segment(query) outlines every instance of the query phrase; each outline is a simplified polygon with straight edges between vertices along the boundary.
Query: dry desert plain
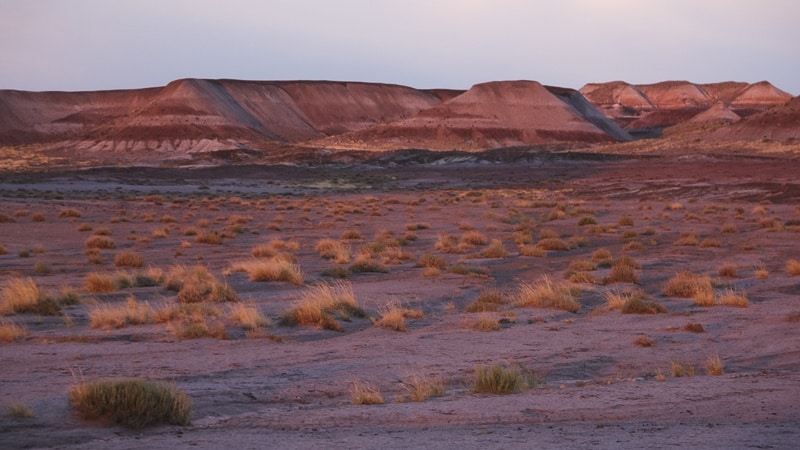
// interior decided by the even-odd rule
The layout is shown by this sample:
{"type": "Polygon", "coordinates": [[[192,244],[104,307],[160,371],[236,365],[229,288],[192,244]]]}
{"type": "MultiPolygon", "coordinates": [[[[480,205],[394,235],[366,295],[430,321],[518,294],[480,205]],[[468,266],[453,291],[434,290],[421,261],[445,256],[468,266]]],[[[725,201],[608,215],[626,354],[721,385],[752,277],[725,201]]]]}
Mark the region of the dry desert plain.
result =
{"type": "Polygon", "coordinates": [[[546,154],[515,162],[399,165],[251,166],[185,169],[100,169],[4,175],[0,182],[0,282],[3,288],[0,401],[7,411],[0,421],[0,448],[317,448],[321,447],[530,448],[793,448],[800,437],[800,210],[799,160],[789,156],[621,156],[546,154]],[[172,383],[192,399],[191,424],[130,428],[80,417],[70,405],[68,393],[78,383],[109,378],[138,378],[172,383]],[[356,305],[329,311],[320,324],[292,324],[291,310],[327,289],[353,299],[356,305]],[[492,366],[517,375],[510,393],[480,392],[475,370],[492,366]],[[27,289],[52,300],[36,312],[14,312],[9,302],[27,289]],[[366,405],[370,388],[384,403],[366,405]]]}

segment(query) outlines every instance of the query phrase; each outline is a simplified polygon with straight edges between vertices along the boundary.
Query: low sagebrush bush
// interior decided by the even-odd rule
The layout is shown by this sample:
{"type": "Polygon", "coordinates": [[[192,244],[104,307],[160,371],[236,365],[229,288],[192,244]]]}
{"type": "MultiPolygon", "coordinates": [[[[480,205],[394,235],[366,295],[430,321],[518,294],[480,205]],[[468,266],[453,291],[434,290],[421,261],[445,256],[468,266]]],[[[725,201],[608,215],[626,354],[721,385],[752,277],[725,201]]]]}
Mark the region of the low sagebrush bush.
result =
{"type": "Polygon", "coordinates": [[[191,399],[184,391],[177,389],[174,385],[139,379],[125,379],[121,380],[101,380],[90,382],[81,382],[72,387],[69,393],[70,405],[85,419],[106,419],[123,426],[137,428],[163,423],[178,425],[188,425],[190,421],[191,399]]]}
{"type": "Polygon", "coordinates": [[[624,314],[651,314],[666,313],[667,309],[662,305],[653,301],[646,300],[644,295],[634,295],[627,299],[620,310],[624,314]]]}

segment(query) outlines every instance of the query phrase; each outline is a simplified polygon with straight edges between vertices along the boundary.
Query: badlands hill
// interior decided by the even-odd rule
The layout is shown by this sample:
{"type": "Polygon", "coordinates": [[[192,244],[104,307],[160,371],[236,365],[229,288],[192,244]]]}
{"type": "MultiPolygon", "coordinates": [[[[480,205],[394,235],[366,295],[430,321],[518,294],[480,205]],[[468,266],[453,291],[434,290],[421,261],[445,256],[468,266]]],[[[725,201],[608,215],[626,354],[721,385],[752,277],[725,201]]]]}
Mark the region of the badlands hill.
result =
{"type": "Polygon", "coordinates": [[[796,100],[787,104],[791,96],[766,82],[752,84],[731,82],[710,84],[675,82],[639,85],[618,82],[585,85],[580,91],[543,85],[534,81],[501,81],[478,84],[465,91],[442,89],[421,90],[403,86],[373,83],[318,81],[256,81],[181,79],[162,87],[130,90],[83,92],[33,92],[0,90],[0,150],[15,152],[16,157],[37,153],[67,160],[149,164],[191,161],[210,157],[247,158],[269,155],[275,160],[304,152],[345,150],[374,151],[405,149],[477,151],[511,147],[552,146],[572,148],[611,144],[664,134],[697,133],[719,141],[796,137],[798,127],[796,100]]]}
{"type": "Polygon", "coordinates": [[[665,129],[681,124],[692,123],[691,129],[696,129],[699,123],[725,124],[762,112],[768,109],[782,105],[792,98],[791,94],[785,92],[765,81],[753,84],[734,82],[729,82],[706,84],[696,84],[685,81],[671,81],[645,85],[634,85],[621,81],[586,85],[579,90],[592,104],[621,127],[635,136],[650,137],[660,136],[665,129]]]}

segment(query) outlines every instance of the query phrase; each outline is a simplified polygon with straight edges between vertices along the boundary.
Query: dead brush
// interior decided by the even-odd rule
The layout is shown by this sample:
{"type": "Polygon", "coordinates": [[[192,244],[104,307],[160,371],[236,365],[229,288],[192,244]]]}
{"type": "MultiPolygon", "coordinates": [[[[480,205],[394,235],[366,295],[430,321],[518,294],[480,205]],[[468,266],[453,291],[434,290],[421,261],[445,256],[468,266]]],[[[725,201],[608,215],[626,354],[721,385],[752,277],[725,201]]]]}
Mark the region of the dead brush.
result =
{"type": "Polygon", "coordinates": [[[100,328],[105,329],[120,328],[132,325],[138,325],[152,323],[155,313],[152,307],[147,303],[138,303],[134,296],[129,296],[125,305],[114,305],[104,304],[93,307],[88,313],[90,326],[92,328],[100,328]]]}
{"type": "Polygon", "coordinates": [[[30,334],[27,328],[23,326],[18,325],[12,322],[2,321],[0,324],[0,342],[12,342],[24,337],[28,336],[30,334]]]}
{"type": "Polygon", "coordinates": [[[535,307],[559,309],[574,313],[579,311],[581,307],[580,303],[574,298],[573,291],[571,287],[565,284],[554,284],[548,276],[543,276],[540,280],[532,284],[523,282],[518,287],[513,297],[513,305],[521,307],[535,307]]]}
{"type": "Polygon", "coordinates": [[[338,281],[332,283],[321,283],[308,288],[289,310],[282,315],[281,324],[290,326],[303,325],[312,325],[323,329],[335,331],[345,331],[336,319],[348,321],[353,317],[366,317],[365,311],[358,306],[350,282],[338,281]]]}
{"type": "Polygon", "coordinates": [[[266,328],[270,326],[270,321],[258,309],[255,305],[246,305],[241,303],[231,305],[229,309],[229,314],[232,320],[242,326],[243,329],[250,331],[262,328],[266,328]]]}
{"type": "Polygon", "coordinates": [[[522,370],[518,367],[510,366],[506,367],[498,364],[493,364],[489,366],[477,365],[474,371],[474,383],[473,392],[478,393],[509,394],[517,392],[524,388],[531,387],[532,381],[531,377],[526,377],[522,370]]]}
{"type": "Polygon", "coordinates": [[[234,290],[228,285],[219,282],[214,275],[210,273],[206,267],[201,265],[198,265],[188,268],[184,266],[174,266],[165,278],[165,288],[169,290],[177,291],[178,300],[182,303],[215,302],[234,302],[239,300],[238,296],[234,290]]]}
{"type": "Polygon", "coordinates": [[[7,283],[0,293],[0,315],[6,315],[14,313],[32,313],[42,315],[57,315],[61,312],[59,303],[52,297],[41,290],[31,278],[14,278],[7,283]]]}
{"type": "Polygon", "coordinates": [[[791,259],[787,261],[785,268],[786,273],[792,276],[800,276],[800,261],[795,259],[791,259]]]}

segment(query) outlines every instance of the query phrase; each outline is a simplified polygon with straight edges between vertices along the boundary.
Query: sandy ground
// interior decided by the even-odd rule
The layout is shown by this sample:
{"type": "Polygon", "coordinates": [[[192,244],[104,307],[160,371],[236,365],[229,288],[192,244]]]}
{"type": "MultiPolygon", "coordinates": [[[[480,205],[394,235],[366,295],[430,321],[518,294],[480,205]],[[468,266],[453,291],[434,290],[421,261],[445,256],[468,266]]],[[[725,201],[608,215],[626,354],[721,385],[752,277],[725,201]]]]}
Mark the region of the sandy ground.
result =
{"type": "MultiPolygon", "coordinates": [[[[0,285],[18,277],[30,277],[44,290],[56,293],[65,284],[80,291],[84,303],[63,308],[62,317],[11,314],[0,320],[28,327],[30,336],[0,346],[0,404],[24,403],[35,418],[0,418],[0,448],[316,448],[323,447],[530,448],[793,448],[800,436],[800,302],[800,279],[784,271],[788,259],[799,259],[800,161],[777,158],[682,157],[620,160],[546,159],[510,164],[384,167],[249,167],[196,170],[97,170],[3,177],[0,181],[0,212],[15,220],[1,225],[0,285]],[[175,293],[158,286],[95,295],[84,290],[87,273],[115,274],[114,254],[135,250],[151,267],[203,264],[272,320],[273,326],[251,335],[224,315],[228,339],[178,339],[164,323],[107,329],[89,327],[89,312],[101,305],[123,305],[130,296],[153,305],[177,303],[175,293]],[[425,317],[408,320],[406,333],[377,328],[366,318],[343,322],[345,332],[277,325],[282,313],[333,266],[313,249],[319,239],[356,229],[364,238],[347,242],[355,252],[383,229],[402,237],[416,223],[415,239],[402,248],[410,260],[386,262],[390,272],[349,275],[358,302],[373,318],[391,301],[423,312],[425,317]],[[85,379],[136,377],[174,382],[193,398],[192,424],[132,430],[83,421],[72,412],[66,397],[78,374],[85,379]],[[486,287],[512,291],[522,282],[535,282],[545,275],[563,281],[571,262],[588,259],[600,247],[637,260],[639,284],[578,283],[580,312],[508,306],[489,316],[501,322],[499,331],[482,332],[473,327],[480,315],[463,311],[486,287]],[[233,262],[249,259],[251,247],[277,239],[299,241],[300,249],[292,251],[306,278],[303,286],[279,282],[250,282],[244,273],[228,272],[233,262]],[[747,295],[749,307],[697,306],[689,299],[666,297],[661,291],[668,278],[683,270],[714,277],[718,293],[732,288],[747,295]],[[476,364],[516,365],[536,374],[537,386],[509,395],[474,394],[472,378],[476,364]],[[478,258],[483,245],[460,254],[440,253],[434,246],[441,232],[460,237],[469,227],[502,241],[509,254],[504,258],[478,258]],[[603,293],[637,288],[668,309],[667,314],[645,315],[606,311],[603,293]],[[526,231],[535,243],[546,228],[574,246],[539,257],[520,256],[514,233],[524,220],[536,224],[526,231]],[[488,277],[443,273],[427,277],[414,261],[424,253],[440,254],[451,266],[461,262],[487,270],[488,277]],[[108,229],[118,248],[102,251],[100,264],[89,264],[83,251],[91,231],[77,231],[81,223],[108,229]],[[402,384],[414,375],[444,380],[445,396],[409,402],[402,384]],[[349,392],[353,381],[372,382],[387,400],[384,405],[353,405],[349,392]],[[231,235],[220,245],[197,243],[185,230],[192,228],[226,231],[231,235]],[[720,246],[675,246],[682,233],[691,232],[720,246]],[[716,354],[724,361],[725,374],[711,377],[704,362],[716,354]],[[695,369],[694,376],[673,377],[672,361],[695,369]],[[718,268],[726,262],[738,266],[737,277],[718,277],[718,268]],[[79,210],[81,218],[58,217],[65,207],[79,210]],[[230,217],[246,218],[238,232],[231,232],[230,217]],[[595,217],[598,227],[577,224],[584,216],[595,217]],[[644,335],[655,345],[643,348],[633,342],[644,335]],[[701,324],[705,332],[687,332],[686,324],[701,324]],[[632,239],[641,243],[641,249],[622,251],[632,239]],[[632,227],[617,224],[624,214],[634,219],[632,227]],[[734,223],[736,233],[722,233],[722,223],[734,223]],[[51,272],[37,275],[34,264],[43,263],[51,272]],[[755,269],[767,269],[769,278],[757,279],[755,269]],[[45,215],[43,223],[31,220],[36,212],[45,215]]],[[[598,280],[609,274],[606,267],[590,272],[598,280]]]]}

